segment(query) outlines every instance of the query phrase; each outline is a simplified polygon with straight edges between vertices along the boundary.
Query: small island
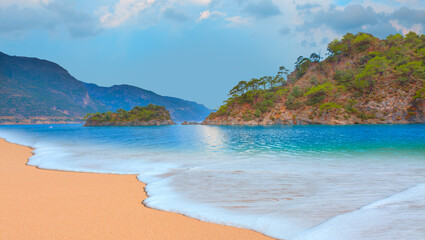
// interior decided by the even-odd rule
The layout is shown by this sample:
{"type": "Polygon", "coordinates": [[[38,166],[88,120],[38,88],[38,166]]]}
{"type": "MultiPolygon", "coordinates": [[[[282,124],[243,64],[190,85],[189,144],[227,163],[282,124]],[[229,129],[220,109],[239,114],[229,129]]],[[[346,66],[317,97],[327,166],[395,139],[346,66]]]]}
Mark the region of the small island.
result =
{"type": "Polygon", "coordinates": [[[118,109],[116,113],[111,112],[101,113],[88,114],[85,118],[87,122],[83,126],[150,126],[169,125],[173,125],[175,124],[171,119],[169,111],[165,107],[152,104],[150,104],[145,107],[137,106],[132,109],[133,110],[127,111],[122,109],[118,109]]]}
{"type": "Polygon", "coordinates": [[[201,125],[202,123],[195,122],[191,122],[185,121],[180,124],[182,125],[201,125]]]}

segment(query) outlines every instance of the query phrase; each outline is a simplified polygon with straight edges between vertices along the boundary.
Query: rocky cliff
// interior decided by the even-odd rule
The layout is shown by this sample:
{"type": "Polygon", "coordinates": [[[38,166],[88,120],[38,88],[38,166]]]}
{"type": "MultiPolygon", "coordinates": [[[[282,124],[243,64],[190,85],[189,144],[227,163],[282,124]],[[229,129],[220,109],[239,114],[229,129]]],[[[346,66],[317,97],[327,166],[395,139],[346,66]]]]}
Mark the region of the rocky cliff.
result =
{"type": "Polygon", "coordinates": [[[218,111],[209,115],[203,124],[216,125],[264,125],[287,124],[392,124],[425,123],[425,36],[410,33],[405,36],[398,34],[389,36],[385,39],[381,40],[369,34],[360,33],[355,35],[347,34],[340,40],[335,40],[328,45],[329,56],[324,60],[317,54],[313,53],[309,58],[299,57],[295,65],[295,70],[290,73],[282,66],[276,76],[268,76],[246,82],[242,81],[229,92],[230,98],[225,101],[218,111]]]}

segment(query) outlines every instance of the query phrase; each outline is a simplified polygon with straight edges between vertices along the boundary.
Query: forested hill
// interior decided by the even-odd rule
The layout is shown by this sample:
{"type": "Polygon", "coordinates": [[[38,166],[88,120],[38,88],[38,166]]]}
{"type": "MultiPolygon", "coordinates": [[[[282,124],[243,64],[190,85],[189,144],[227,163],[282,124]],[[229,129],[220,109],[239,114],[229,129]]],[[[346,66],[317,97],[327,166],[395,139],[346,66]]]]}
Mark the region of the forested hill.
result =
{"type": "Polygon", "coordinates": [[[328,56],[324,60],[316,52],[307,58],[301,56],[296,60],[294,72],[289,73],[286,67],[281,67],[276,76],[268,76],[248,81],[241,81],[230,92],[229,97],[217,112],[213,113],[205,120],[203,124],[234,125],[308,124],[358,124],[403,123],[425,123],[425,37],[412,32],[404,36],[400,34],[391,35],[381,40],[369,34],[361,33],[355,34],[347,33],[342,39],[332,41],[328,46],[328,56]]]}
{"type": "Polygon", "coordinates": [[[192,101],[189,101],[173,97],[163,96],[157,94],[151,91],[128,85],[117,85],[110,87],[100,87],[94,84],[89,84],[85,83],[85,87],[86,87],[90,96],[98,101],[102,104],[108,107],[108,111],[115,111],[118,109],[130,110],[136,106],[146,106],[149,104],[153,104],[166,107],[166,108],[171,114],[173,120],[177,122],[190,121],[195,121],[200,122],[206,118],[211,111],[203,105],[192,101]]]}
{"type": "Polygon", "coordinates": [[[175,124],[171,119],[169,111],[167,111],[165,107],[152,104],[150,104],[145,107],[136,106],[132,110],[128,111],[122,109],[118,109],[116,113],[109,112],[103,113],[96,113],[86,115],[87,120],[84,126],[150,126],[169,125],[173,125],[175,124]]]}
{"type": "Polygon", "coordinates": [[[53,62],[33,58],[10,56],[0,52],[0,124],[27,123],[80,122],[87,113],[113,111],[121,108],[129,110],[136,106],[145,106],[151,103],[166,107],[174,121],[180,122],[185,121],[202,121],[211,111],[203,105],[177,98],[161,96],[153,92],[129,85],[120,85],[109,87],[100,87],[94,84],[90,84],[79,81],[69,74],[65,69],[53,62]]]}

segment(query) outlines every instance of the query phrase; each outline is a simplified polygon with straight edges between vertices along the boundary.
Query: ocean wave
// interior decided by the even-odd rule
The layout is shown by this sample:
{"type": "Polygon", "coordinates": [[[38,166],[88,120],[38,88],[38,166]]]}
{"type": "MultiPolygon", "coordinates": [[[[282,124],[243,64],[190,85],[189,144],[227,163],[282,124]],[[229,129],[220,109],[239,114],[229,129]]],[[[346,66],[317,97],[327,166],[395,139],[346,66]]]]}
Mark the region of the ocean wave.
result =
{"type": "Polygon", "coordinates": [[[47,126],[28,126],[0,127],[0,136],[11,142],[34,147],[34,156],[30,158],[28,164],[47,169],[101,173],[136,174],[141,181],[147,184],[145,189],[149,197],[144,202],[148,207],[176,212],[205,221],[253,229],[275,238],[303,240],[324,239],[329,240],[378,239],[421,239],[425,237],[425,202],[425,181],[424,126],[393,126],[404,130],[397,131],[379,126],[367,128],[370,134],[374,131],[379,132],[382,142],[371,142],[355,128],[304,127],[300,128],[239,128],[201,126],[158,128],[125,128],[89,129],[80,126],[56,125],[51,128],[47,126]],[[324,137],[317,138],[318,131],[322,135],[334,135],[327,143],[324,137]],[[348,145],[336,136],[352,141],[348,145]]]}

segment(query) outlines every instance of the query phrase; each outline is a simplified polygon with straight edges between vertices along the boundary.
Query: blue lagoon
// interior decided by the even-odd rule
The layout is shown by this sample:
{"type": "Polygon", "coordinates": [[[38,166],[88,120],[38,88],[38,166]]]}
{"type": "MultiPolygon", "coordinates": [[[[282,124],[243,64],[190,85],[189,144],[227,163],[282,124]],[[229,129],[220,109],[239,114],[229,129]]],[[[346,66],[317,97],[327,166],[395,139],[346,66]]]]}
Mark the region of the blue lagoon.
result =
{"type": "Polygon", "coordinates": [[[40,168],[84,172],[127,174],[137,174],[139,179],[147,184],[146,189],[149,198],[144,202],[148,207],[181,213],[201,220],[253,229],[278,239],[314,240],[393,239],[425,239],[425,125],[363,125],[341,126],[279,126],[265,127],[231,126],[171,126],[149,127],[83,127],[79,125],[24,125],[18,126],[0,126],[0,136],[8,141],[33,147],[35,155],[29,160],[29,164],[40,168]]]}

